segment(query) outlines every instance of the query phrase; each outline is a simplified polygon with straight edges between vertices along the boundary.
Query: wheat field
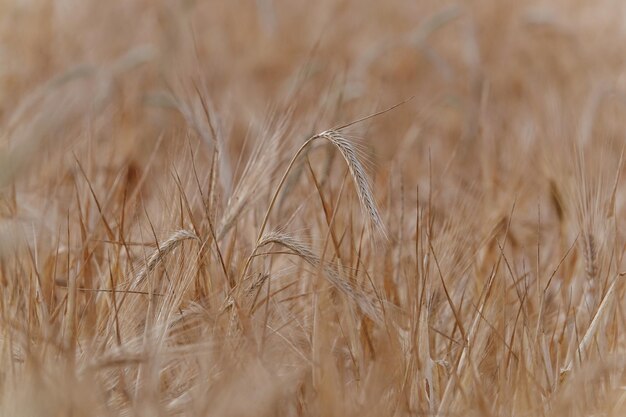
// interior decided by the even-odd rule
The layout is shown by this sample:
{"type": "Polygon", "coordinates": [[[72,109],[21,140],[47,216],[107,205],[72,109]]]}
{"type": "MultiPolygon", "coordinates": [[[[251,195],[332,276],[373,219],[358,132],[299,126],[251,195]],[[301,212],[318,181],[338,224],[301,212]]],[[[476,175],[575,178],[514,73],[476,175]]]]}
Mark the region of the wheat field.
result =
{"type": "Polygon", "coordinates": [[[626,248],[624,154],[626,134],[626,5],[623,1],[407,0],[178,0],[0,0],[0,416],[55,416],[626,416],[626,248]]]}

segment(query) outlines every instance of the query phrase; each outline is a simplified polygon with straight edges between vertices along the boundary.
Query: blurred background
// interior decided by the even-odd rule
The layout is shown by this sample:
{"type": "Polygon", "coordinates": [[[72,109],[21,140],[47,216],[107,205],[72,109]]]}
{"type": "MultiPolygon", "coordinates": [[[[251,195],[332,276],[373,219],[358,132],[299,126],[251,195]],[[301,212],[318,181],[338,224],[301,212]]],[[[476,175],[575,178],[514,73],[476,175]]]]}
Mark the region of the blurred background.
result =
{"type": "MultiPolygon", "coordinates": [[[[626,15],[623,2],[533,1],[470,1],[461,3],[433,1],[317,1],[166,1],[72,2],[4,1],[1,6],[0,116],[3,128],[2,146],[15,146],[21,136],[54,144],[53,148],[80,152],[87,123],[93,152],[108,154],[99,161],[126,163],[146,156],[154,146],[160,134],[181,131],[180,116],[163,108],[163,92],[187,98],[194,95],[197,85],[210,99],[227,133],[231,161],[234,165],[246,135],[288,110],[304,133],[342,124],[413,97],[412,101],[358,131],[375,155],[375,167],[388,169],[394,158],[414,183],[426,173],[429,157],[434,170],[447,175],[478,178],[488,193],[544,177],[526,176],[529,166],[550,176],[555,163],[547,161],[568,150],[567,142],[591,147],[600,140],[613,156],[621,151],[617,139],[622,133],[624,73],[623,42],[626,15]]],[[[36,169],[64,165],[62,154],[49,147],[36,169]]],[[[178,139],[168,138],[165,145],[175,146],[178,139]]]]}

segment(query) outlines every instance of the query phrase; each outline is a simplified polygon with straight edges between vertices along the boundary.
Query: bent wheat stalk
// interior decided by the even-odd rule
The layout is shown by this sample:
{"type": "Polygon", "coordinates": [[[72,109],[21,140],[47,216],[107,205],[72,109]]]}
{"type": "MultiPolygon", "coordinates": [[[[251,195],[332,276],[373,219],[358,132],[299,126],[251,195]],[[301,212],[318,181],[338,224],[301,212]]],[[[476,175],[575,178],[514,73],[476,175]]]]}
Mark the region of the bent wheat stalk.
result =
{"type": "Polygon", "coordinates": [[[378,210],[374,197],[363,166],[357,156],[357,152],[353,144],[336,130],[327,130],[311,137],[300,147],[290,162],[273,195],[272,199],[264,217],[257,239],[257,243],[260,242],[268,222],[269,216],[274,206],[278,196],[290,172],[301,153],[313,142],[319,139],[323,139],[327,140],[339,150],[347,164],[352,178],[353,179],[362,210],[369,220],[369,224],[385,238],[386,234],[383,222],[378,210]]]}
{"type": "Polygon", "coordinates": [[[311,266],[322,269],[326,278],[330,284],[354,302],[363,313],[373,320],[380,323],[382,320],[380,311],[374,301],[368,297],[365,293],[346,280],[342,279],[338,271],[331,265],[323,264],[322,260],[317,256],[304,244],[292,236],[285,233],[273,231],[267,234],[260,239],[254,251],[255,253],[262,247],[272,244],[277,244],[291,251],[300,257],[311,266]]]}
{"type": "Polygon", "coordinates": [[[175,232],[154,250],[147,260],[146,264],[137,274],[134,281],[131,286],[131,289],[137,288],[162,260],[166,256],[170,253],[185,240],[190,240],[192,239],[200,241],[200,238],[194,233],[184,229],[182,229],[175,232]]]}

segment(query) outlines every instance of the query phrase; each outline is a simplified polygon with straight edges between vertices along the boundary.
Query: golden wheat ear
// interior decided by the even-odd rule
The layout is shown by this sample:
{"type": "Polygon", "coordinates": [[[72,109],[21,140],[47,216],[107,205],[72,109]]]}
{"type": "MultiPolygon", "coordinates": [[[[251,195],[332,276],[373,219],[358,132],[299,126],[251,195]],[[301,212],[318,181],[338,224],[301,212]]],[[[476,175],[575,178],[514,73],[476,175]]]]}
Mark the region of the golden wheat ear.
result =
{"type": "Polygon", "coordinates": [[[196,240],[200,241],[200,238],[194,233],[184,229],[182,229],[175,232],[159,245],[149,256],[145,265],[137,274],[131,286],[131,289],[137,288],[162,260],[185,240],[196,240]]]}
{"type": "Polygon", "coordinates": [[[361,208],[366,218],[368,218],[372,229],[378,232],[382,237],[387,238],[386,229],[374,198],[373,192],[364,168],[360,160],[356,149],[353,143],[344,136],[338,130],[329,130],[321,133],[319,136],[330,141],[340,152],[347,164],[357,192],[361,208]]]}
{"type": "Polygon", "coordinates": [[[378,232],[380,236],[387,237],[386,231],[376,203],[363,165],[358,157],[356,149],[351,141],[349,140],[337,130],[326,130],[309,138],[298,150],[292,158],[275,191],[271,201],[266,212],[257,237],[257,242],[261,241],[268,222],[270,213],[274,206],[287,177],[294,166],[296,161],[303,151],[315,141],[319,139],[327,140],[339,150],[347,164],[357,192],[361,208],[368,220],[369,227],[378,232]]]}
{"type": "Polygon", "coordinates": [[[275,231],[266,234],[259,242],[256,249],[272,244],[277,244],[289,250],[301,258],[310,265],[323,271],[325,277],[330,284],[355,303],[362,312],[375,322],[382,323],[382,315],[379,307],[376,301],[346,279],[342,278],[339,272],[333,264],[326,264],[306,245],[292,236],[282,232],[275,231]]]}

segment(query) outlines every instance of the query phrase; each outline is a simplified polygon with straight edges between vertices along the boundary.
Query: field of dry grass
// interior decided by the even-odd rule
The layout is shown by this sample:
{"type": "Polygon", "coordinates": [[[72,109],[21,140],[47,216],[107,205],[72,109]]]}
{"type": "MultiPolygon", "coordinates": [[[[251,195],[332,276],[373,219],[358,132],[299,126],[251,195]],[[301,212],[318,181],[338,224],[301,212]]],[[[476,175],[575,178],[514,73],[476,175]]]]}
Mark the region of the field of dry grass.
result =
{"type": "Polygon", "coordinates": [[[626,190],[623,159],[626,130],[626,3],[620,0],[575,1],[235,0],[184,1],[148,0],[0,0],[0,416],[626,416],[626,224],[626,190]]]}

